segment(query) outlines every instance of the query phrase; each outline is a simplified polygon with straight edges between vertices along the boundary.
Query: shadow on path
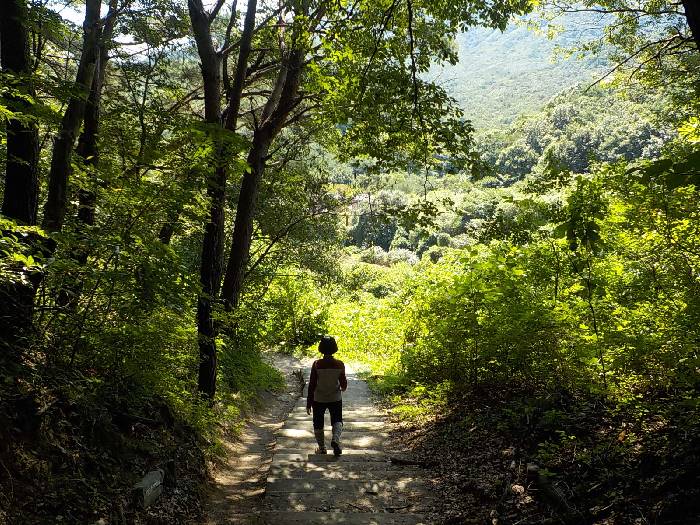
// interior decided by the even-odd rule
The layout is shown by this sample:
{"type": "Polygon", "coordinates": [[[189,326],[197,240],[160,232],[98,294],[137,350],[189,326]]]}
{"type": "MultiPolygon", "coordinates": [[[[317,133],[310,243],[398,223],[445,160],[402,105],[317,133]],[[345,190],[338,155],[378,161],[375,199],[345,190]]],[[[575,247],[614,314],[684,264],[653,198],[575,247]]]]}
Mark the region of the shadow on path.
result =
{"type": "MultiPolygon", "coordinates": [[[[269,411],[251,421],[238,444],[232,446],[228,466],[216,476],[217,487],[212,497],[208,524],[273,525],[297,524],[412,525],[425,524],[424,514],[430,511],[434,496],[425,482],[425,473],[417,467],[393,464],[390,460],[393,452],[386,449],[385,414],[371,403],[368,385],[348,368],[348,390],[343,396],[344,414],[343,453],[340,457],[314,454],[315,444],[310,417],[306,414],[304,398],[296,398],[289,403],[277,402],[272,404],[269,411]]],[[[326,440],[330,442],[330,424],[326,421],[326,440]]],[[[309,378],[308,362],[304,377],[309,378]]]]}

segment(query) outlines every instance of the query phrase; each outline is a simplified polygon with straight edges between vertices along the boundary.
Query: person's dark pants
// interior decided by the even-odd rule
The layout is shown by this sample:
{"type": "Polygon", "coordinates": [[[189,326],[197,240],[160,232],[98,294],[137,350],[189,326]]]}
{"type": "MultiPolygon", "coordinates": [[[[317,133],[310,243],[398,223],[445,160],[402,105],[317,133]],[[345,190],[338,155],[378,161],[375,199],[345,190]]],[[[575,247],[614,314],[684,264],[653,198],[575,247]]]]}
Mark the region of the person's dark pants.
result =
{"type": "Polygon", "coordinates": [[[324,425],[324,418],[326,409],[330,411],[331,426],[337,422],[342,422],[342,401],[330,402],[326,403],[314,401],[312,405],[313,415],[313,429],[323,429],[324,425]]]}

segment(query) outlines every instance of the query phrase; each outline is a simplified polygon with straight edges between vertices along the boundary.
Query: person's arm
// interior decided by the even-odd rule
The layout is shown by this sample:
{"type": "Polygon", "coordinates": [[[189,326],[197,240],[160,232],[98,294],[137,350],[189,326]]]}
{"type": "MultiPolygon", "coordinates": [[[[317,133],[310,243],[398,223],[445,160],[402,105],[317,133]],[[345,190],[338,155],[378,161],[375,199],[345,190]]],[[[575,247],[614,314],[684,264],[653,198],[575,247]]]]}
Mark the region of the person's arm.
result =
{"type": "Polygon", "coordinates": [[[310,414],[313,401],[314,397],[314,392],[317,384],[318,376],[316,368],[316,362],[314,362],[312,366],[310,376],[307,395],[307,414],[310,414]]]}
{"type": "Polygon", "coordinates": [[[344,364],[342,364],[341,375],[340,373],[339,382],[341,390],[342,391],[346,391],[348,385],[347,378],[345,372],[345,368],[344,364]]]}

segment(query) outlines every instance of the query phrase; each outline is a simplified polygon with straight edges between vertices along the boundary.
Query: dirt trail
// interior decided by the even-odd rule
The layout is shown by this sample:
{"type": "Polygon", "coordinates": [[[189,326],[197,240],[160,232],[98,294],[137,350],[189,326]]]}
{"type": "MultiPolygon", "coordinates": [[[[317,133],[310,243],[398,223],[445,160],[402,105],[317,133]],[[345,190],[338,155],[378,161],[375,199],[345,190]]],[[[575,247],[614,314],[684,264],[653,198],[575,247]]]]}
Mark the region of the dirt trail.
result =
{"type": "MultiPolygon", "coordinates": [[[[241,443],[232,448],[229,463],[216,477],[217,487],[210,507],[208,524],[273,525],[295,524],[416,525],[426,523],[423,513],[429,512],[434,503],[430,488],[424,481],[426,475],[418,467],[394,464],[389,459],[397,452],[388,450],[383,413],[372,404],[366,383],[348,369],[349,388],[344,395],[344,430],[342,440],[344,451],[341,457],[313,454],[315,446],[310,418],[305,411],[305,400],[297,398],[272,403],[269,410],[251,421],[243,435],[241,443]]],[[[327,441],[330,441],[330,427],[326,420],[327,441]]],[[[281,368],[289,367],[290,363],[280,363],[281,368]]],[[[307,362],[305,377],[309,375],[307,362]]]]}
{"type": "Polygon", "coordinates": [[[286,387],[280,394],[266,393],[263,402],[263,407],[249,419],[239,437],[223,443],[226,450],[226,461],[215,466],[213,474],[214,481],[206,511],[205,525],[211,525],[241,523],[240,519],[260,511],[265,490],[266,480],[275,446],[275,434],[282,426],[292,408],[299,398],[298,380],[292,374],[303,366],[301,362],[293,357],[275,353],[271,357],[271,363],[283,372],[286,382],[286,387]]]}

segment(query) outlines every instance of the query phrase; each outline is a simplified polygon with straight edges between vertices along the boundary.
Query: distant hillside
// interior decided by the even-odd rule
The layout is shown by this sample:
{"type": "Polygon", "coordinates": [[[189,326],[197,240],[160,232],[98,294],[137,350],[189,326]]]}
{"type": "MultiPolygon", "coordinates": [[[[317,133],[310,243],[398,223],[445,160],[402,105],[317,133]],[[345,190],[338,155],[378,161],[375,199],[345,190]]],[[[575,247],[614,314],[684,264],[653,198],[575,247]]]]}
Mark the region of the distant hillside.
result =
{"type": "Polygon", "coordinates": [[[583,20],[579,17],[566,23],[568,30],[554,40],[550,40],[523,27],[512,25],[503,33],[497,30],[477,28],[459,36],[458,41],[460,61],[456,66],[434,68],[431,73],[461,104],[468,118],[473,121],[477,129],[503,127],[509,124],[519,115],[538,111],[553,97],[565,89],[592,78],[595,72],[603,70],[604,60],[552,57],[557,44],[565,47],[577,39],[581,33],[575,29],[583,20]]]}

